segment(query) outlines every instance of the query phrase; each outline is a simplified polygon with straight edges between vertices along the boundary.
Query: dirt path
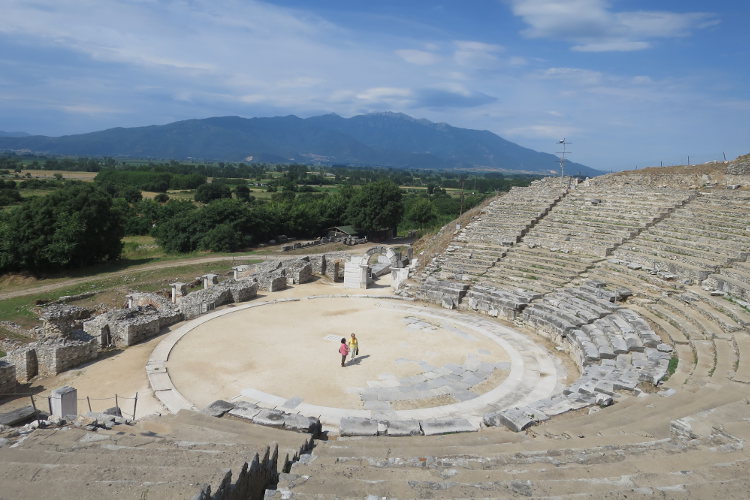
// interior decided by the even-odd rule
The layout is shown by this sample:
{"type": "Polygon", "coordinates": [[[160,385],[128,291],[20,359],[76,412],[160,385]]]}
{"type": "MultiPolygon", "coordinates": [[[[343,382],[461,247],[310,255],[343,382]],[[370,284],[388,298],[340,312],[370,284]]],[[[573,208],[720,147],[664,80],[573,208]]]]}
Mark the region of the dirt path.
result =
{"type": "MultiPolygon", "coordinates": [[[[255,254],[209,257],[203,257],[141,265],[130,267],[124,270],[77,278],[72,278],[53,283],[45,284],[41,281],[39,285],[17,290],[5,292],[0,292],[0,301],[21,296],[44,293],[90,281],[120,276],[136,272],[184,266],[189,265],[225,261],[255,259],[262,260],[299,258],[303,255],[273,253],[275,254],[255,254]]],[[[342,251],[346,253],[363,253],[376,244],[368,244],[354,247],[342,251]]],[[[305,255],[318,255],[313,252],[305,255]]]]}

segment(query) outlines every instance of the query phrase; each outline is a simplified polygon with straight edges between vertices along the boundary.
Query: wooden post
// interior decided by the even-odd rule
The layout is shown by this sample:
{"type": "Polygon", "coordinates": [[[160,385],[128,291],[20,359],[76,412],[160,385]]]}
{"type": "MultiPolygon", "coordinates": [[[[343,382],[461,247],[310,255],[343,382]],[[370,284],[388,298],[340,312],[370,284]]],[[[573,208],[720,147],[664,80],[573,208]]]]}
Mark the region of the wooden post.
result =
{"type": "Polygon", "coordinates": [[[136,411],[138,399],[138,393],[136,392],[134,400],[133,415],[133,420],[137,419],[136,418],[136,411]]]}
{"type": "Polygon", "coordinates": [[[88,395],[86,398],[87,400],[89,411],[92,412],[92,408],[90,402],[90,398],[88,395]]]}
{"type": "Polygon", "coordinates": [[[51,400],[51,396],[49,396],[47,397],[48,401],[49,414],[52,415],[52,409],[51,400]]]}
{"type": "Polygon", "coordinates": [[[31,402],[34,412],[34,416],[36,420],[39,420],[39,413],[36,407],[33,395],[30,395],[31,402]]]}
{"type": "Polygon", "coordinates": [[[115,396],[115,400],[116,404],[115,407],[119,409],[118,397],[116,393],[115,396]]]}

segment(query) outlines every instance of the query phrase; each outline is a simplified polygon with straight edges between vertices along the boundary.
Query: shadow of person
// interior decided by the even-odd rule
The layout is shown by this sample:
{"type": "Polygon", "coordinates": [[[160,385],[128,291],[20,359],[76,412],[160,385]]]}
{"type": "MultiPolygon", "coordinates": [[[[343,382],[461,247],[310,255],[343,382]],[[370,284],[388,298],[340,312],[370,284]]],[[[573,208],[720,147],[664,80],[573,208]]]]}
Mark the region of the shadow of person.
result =
{"type": "Polygon", "coordinates": [[[347,366],[354,365],[358,365],[362,362],[361,361],[370,357],[370,355],[361,355],[363,356],[358,356],[351,360],[347,363],[347,366]]]}

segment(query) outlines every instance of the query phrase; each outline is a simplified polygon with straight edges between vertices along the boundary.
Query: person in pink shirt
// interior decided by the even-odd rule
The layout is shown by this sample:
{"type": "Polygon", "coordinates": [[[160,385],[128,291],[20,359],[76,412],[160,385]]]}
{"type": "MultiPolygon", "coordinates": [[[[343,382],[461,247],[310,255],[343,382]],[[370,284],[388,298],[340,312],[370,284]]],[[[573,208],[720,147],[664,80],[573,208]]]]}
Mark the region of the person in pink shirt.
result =
{"type": "Polygon", "coordinates": [[[341,360],[341,367],[345,367],[345,364],[346,358],[349,353],[349,348],[344,337],[341,340],[341,345],[339,349],[339,353],[340,353],[342,357],[341,360]]]}

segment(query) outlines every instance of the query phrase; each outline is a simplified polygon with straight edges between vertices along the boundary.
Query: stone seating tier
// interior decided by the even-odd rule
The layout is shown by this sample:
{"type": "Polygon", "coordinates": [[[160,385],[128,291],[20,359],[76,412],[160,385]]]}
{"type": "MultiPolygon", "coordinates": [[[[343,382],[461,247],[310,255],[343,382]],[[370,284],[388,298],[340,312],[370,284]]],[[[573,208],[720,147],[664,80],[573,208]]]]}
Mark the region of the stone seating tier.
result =
{"type": "Polygon", "coordinates": [[[693,253],[704,256],[707,254],[722,255],[730,259],[737,259],[742,258],[747,255],[747,249],[750,244],[750,238],[746,243],[742,238],[733,239],[729,239],[718,241],[715,239],[703,237],[697,235],[683,234],[678,239],[673,232],[661,229],[657,231],[650,230],[639,235],[638,240],[640,245],[655,247],[662,246],[674,248],[675,253],[684,252],[693,253]]]}
{"type": "Polygon", "coordinates": [[[501,289],[493,287],[480,285],[473,285],[468,291],[464,300],[459,305],[459,309],[468,309],[480,312],[493,317],[499,317],[511,321],[515,320],[517,316],[530,301],[541,297],[541,295],[532,293],[527,290],[519,289],[501,289]]]}
{"type": "Polygon", "coordinates": [[[684,278],[692,282],[698,282],[702,281],[715,271],[716,266],[709,261],[698,261],[694,259],[681,258],[677,255],[666,252],[651,253],[641,252],[639,247],[621,247],[614,251],[613,257],[625,265],[634,269],[645,269],[650,271],[668,273],[678,277],[684,278]]]}

